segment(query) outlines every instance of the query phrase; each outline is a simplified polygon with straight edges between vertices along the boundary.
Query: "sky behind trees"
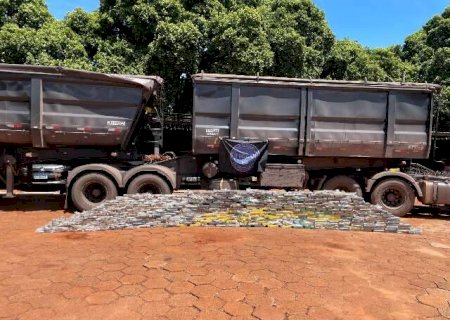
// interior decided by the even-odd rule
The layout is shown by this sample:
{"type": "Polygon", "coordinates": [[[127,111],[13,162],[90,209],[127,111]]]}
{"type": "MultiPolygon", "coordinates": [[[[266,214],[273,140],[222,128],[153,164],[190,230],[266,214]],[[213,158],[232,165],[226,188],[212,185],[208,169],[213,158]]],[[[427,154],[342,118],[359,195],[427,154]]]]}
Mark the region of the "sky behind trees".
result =
{"type": "MultiPolygon", "coordinates": [[[[326,19],[338,39],[348,38],[359,42],[363,45],[373,48],[389,46],[402,43],[407,36],[417,31],[432,17],[441,13],[450,4],[450,0],[312,0],[315,4],[325,12],[326,19]]],[[[51,13],[58,19],[62,19],[69,12],[79,6],[88,12],[97,9],[99,5],[99,0],[46,0],[51,13]]]]}
{"type": "Polygon", "coordinates": [[[373,48],[380,47],[386,47],[397,44],[402,44],[404,40],[407,36],[416,32],[433,16],[441,14],[444,9],[450,5],[450,0],[313,0],[314,3],[325,12],[326,18],[332,30],[338,39],[348,38],[359,42],[363,45],[373,48]]]}

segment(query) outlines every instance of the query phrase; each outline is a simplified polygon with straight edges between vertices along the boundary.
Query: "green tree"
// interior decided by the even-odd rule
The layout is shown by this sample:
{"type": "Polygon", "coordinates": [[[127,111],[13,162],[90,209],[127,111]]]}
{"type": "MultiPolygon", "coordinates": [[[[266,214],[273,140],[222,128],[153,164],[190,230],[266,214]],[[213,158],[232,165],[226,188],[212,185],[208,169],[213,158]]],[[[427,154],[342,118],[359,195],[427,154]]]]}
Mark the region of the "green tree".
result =
{"type": "Polygon", "coordinates": [[[71,12],[65,17],[64,21],[68,27],[70,27],[75,33],[79,35],[82,41],[86,51],[90,59],[94,57],[97,52],[102,41],[102,37],[100,36],[101,30],[100,19],[100,15],[98,11],[96,11],[89,13],[80,8],[76,8],[75,10],[71,12]]]}
{"type": "Polygon", "coordinates": [[[185,9],[186,10],[191,13],[208,19],[211,18],[215,14],[225,11],[225,6],[223,5],[223,1],[219,0],[182,0],[182,3],[185,9]]]}
{"type": "Polygon", "coordinates": [[[324,78],[351,80],[362,80],[366,79],[372,81],[379,81],[383,80],[387,77],[386,73],[376,60],[369,49],[365,48],[358,43],[347,39],[343,40],[336,42],[328,56],[321,76],[324,78]]]}
{"type": "Polygon", "coordinates": [[[208,30],[202,63],[202,67],[205,71],[229,73],[252,74],[263,71],[271,67],[273,59],[273,54],[264,27],[263,17],[260,11],[254,8],[248,7],[241,7],[235,11],[220,14],[213,16],[208,26],[208,30]]]}
{"type": "Polygon", "coordinates": [[[14,23],[21,27],[28,27],[36,29],[40,28],[47,22],[53,20],[47,6],[43,0],[0,0],[0,27],[6,23],[14,23]]]}
{"type": "Polygon", "coordinates": [[[103,36],[114,38],[118,37],[126,40],[138,47],[147,47],[150,42],[154,39],[158,22],[163,21],[174,23],[182,22],[189,17],[180,0],[159,0],[155,1],[141,0],[132,1],[126,0],[100,0],[101,25],[102,23],[103,36]]]}
{"type": "Polygon", "coordinates": [[[442,15],[433,17],[423,28],[427,35],[426,40],[427,44],[432,48],[436,49],[444,47],[450,47],[450,7],[448,7],[442,15]]]}
{"type": "MultiPolygon", "coordinates": [[[[434,50],[426,44],[427,35],[424,30],[421,30],[407,37],[401,51],[400,55],[403,59],[412,63],[419,66],[426,61],[432,59],[433,54],[434,50]]],[[[418,77],[422,77],[419,74],[418,77]]]]}
{"type": "Polygon", "coordinates": [[[93,57],[91,58],[94,70],[99,72],[123,74],[144,74],[144,57],[136,53],[133,48],[128,42],[122,39],[115,40],[117,41],[105,40],[99,40],[98,43],[97,51],[93,57]]]}
{"type": "Polygon", "coordinates": [[[422,29],[407,38],[403,47],[402,55],[403,59],[415,65],[418,71],[415,80],[417,81],[438,83],[443,85],[442,91],[436,95],[435,101],[440,109],[441,121],[440,126],[440,130],[445,131],[450,131],[450,91],[448,86],[450,86],[450,7],[445,9],[442,15],[436,16],[429,20],[422,29]]]}
{"type": "Polygon", "coordinates": [[[245,7],[252,7],[256,8],[260,6],[263,2],[265,0],[222,0],[222,2],[227,9],[231,11],[237,10],[238,8],[245,7]]]}
{"type": "Polygon", "coordinates": [[[402,81],[414,81],[417,75],[417,68],[411,63],[402,60],[397,50],[400,48],[392,47],[385,49],[375,49],[370,51],[373,59],[386,74],[386,80],[401,82],[402,81]]]}
{"type": "Polygon", "coordinates": [[[146,72],[150,74],[159,74],[165,79],[166,91],[166,99],[172,106],[177,104],[177,112],[189,112],[191,108],[190,99],[185,99],[184,90],[184,79],[198,71],[199,58],[200,54],[199,49],[201,34],[197,27],[190,21],[175,24],[170,22],[161,21],[156,30],[156,36],[154,41],[150,43],[146,60],[146,72]]]}
{"type": "Polygon", "coordinates": [[[334,36],[325,20],[324,13],[319,9],[309,0],[271,0],[266,2],[262,7],[263,13],[266,18],[266,28],[269,39],[274,55],[274,62],[268,73],[281,76],[312,77],[316,78],[320,76],[325,62],[325,58],[328,54],[333,46],[334,40],[334,36]]]}
{"type": "Polygon", "coordinates": [[[22,28],[15,24],[11,23],[5,24],[0,30],[0,61],[5,63],[28,64],[60,65],[85,69],[91,69],[86,53],[78,35],[76,34],[61,21],[53,21],[45,23],[42,27],[36,30],[28,27],[22,28]]]}

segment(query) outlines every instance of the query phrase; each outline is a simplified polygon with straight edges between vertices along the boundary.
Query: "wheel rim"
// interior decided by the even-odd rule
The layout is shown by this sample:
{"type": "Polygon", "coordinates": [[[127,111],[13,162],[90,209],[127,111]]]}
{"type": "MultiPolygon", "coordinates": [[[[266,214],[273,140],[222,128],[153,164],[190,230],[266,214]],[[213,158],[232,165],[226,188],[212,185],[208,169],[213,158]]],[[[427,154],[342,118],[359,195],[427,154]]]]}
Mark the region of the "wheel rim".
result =
{"type": "Polygon", "coordinates": [[[334,189],[336,190],[340,190],[346,192],[351,192],[351,191],[348,187],[344,186],[339,186],[334,189]]]}
{"type": "Polygon", "coordinates": [[[85,188],[83,192],[84,195],[90,202],[95,203],[99,203],[105,200],[107,196],[107,190],[106,188],[103,184],[95,182],[93,183],[89,183],[85,188]]]}
{"type": "Polygon", "coordinates": [[[382,197],[382,200],[383,204],[389,207],[399,207],[405,203],[405,197],[401,191],[397,189],[391,188],[384,190],[382,197]]]}

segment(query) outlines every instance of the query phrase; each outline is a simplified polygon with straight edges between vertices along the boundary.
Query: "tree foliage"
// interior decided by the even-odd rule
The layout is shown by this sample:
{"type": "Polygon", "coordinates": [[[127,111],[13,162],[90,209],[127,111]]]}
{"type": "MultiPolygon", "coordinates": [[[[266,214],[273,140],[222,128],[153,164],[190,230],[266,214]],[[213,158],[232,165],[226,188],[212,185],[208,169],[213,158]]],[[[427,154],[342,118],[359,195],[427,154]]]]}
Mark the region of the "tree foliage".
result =
{"type": "Polygon", "coordinates": [[[199,71],[315,78],[362,80],[433,82],[442,84],[444,88],[436,98],[444,121],[441,127],[450,131],[450,46],[450,7],[426,23],[422,29],[406,38],[404,44],[387,48],[369,49],[352,40],[336,40],[325,19],[324,13],[308,0],[101,0],[99,10],[89,13],[79,8],[69,13],[62,22],[51,17],[44,0],[0,0],[0,62],[8,63],[58,65],[110,73],[145,74],[157,74],[165,78],[168,109],[175,111],[189,111],[191,93],[184,86],[190,75],[199,71]]]}
{"type": "Polygon", "coordinates": [[[47,22],[54,20],[49,12],[44,0],[0,0],[0,26],[2,26],[6,23],[14,23],[21,27],[27,27],[37,29],[43,26],[47,22]]]}
{"type": "Polygon", "coordinates": [[[262,8],[266,17],[266,28],[272,50],[274,53],[273,66],[267,70],[269,74],[282,76],[303,77],[311,77],[316,78],[320,76],[327,56],[333,47],[334,40],[334,36],[327,24],[325,20],[324,13],[320,10],[309,0],[276,0],[268,1],[262,8]]]}
{"type": "Polygon", "coordinates": [[[158,74],[164,78],[166,82],[166,99],[171,103],[170,111],[176,103],[178,112],[189,112],[191,104],[191,100],[186,98],[184,94],[184,85],[183,80],[188,75],[197,72],[200,52],[199,49],[201,34],[197,27],[190,21],[178,23],[164,22],[159,23],[155,33],[155,40],[149,44],[148,51],[145,61],[145,69],[148,74],[158,74]]]}
{"type": "Polygon", "coordinates": [[[338,79],[357,80],[365,79],[372,80],[384,80],[386,73],[373,57],[372,52],[358,43],[347,39],[336,42],[328,56],[321,75],[324,78],[338,79]]]}
{"type": "Polygon", "coordinates": [[[213,16],[208,26],[207,38],[203,56],[206,61],[203,61],[203,65],[208,66],[207,71],[227,73],[254,74],[261,73],[272,65],[273,54],[264,27],[263,15],[256,9],[244,6],[235,10],[213,16]]]}
{"type": "Polygon", "coordinates": [[[62,22],[53,20],[44,24],[42,27],[36,30],[28,27],[20,27],[16,24],[10,23],[5,24],[0,30],[0,62],[8,63],[31,64],[40,64],[61,65],[65,66],[89,69],[91,68],[83,45],[80,40],[80,37],[62,22]]]}
{"type": "Polygon", "coordinates": [[[441,15],[434,17],[429,21],[425,25],[421,30],[407,38],[403,47],[402,58],[411,63],[417,68],[417,74],[414,80],[418,81],[438,83],[444,86],[442,91],[436,97],[437,107],[439,108],[441,120],[440,129],[444,131],[450,131],[450,30],[450,6],[441,15]]]}

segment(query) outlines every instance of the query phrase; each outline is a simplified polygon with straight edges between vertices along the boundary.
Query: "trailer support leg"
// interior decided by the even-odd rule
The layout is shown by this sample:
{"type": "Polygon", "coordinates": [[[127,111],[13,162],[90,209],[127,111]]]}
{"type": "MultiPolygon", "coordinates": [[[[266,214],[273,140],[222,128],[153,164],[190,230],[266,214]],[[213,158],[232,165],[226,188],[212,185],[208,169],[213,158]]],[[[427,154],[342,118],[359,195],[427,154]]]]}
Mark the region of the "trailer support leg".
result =
{"type": "Polygon", "coordinates": [[[14,192],[13,194],[14,188],[14,173],[12,164],[8,161],[6,163],[6,194],[4,198],[14,198],[14,192]]]}

